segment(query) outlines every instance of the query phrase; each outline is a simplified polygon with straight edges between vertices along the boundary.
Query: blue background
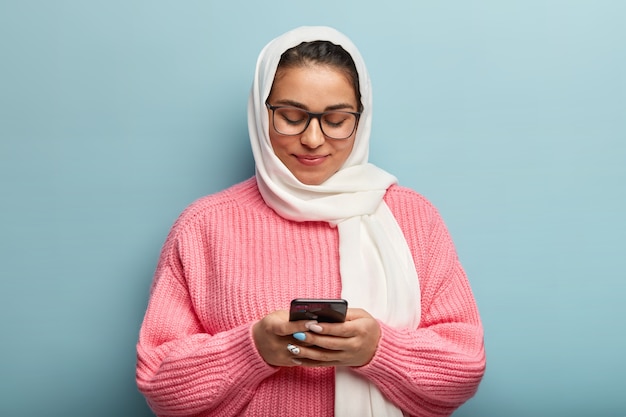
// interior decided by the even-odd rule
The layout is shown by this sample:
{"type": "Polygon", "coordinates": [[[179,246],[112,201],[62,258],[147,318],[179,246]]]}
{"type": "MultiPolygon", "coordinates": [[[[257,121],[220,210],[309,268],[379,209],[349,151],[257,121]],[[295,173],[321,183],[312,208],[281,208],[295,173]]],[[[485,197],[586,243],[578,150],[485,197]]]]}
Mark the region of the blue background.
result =
{"type": "Polygon", "coordinates": [[[195,199],[249,177],[254,172],[246,125],[246,102],[257,54],[268,40],[295,26],[326,23],[344,31],[360,47],[374,82],[375,114],[371,160],[429,198],[445,217],[471,281],[485,326],[488,369],[479,391],[455,416],[626,416],[626,244],[626,1],[383,1],[365,5],[363,1],[164,1],[112,0],[106,1],[0,1],[0,416],[151,416],[134,384],[135,344],[160,246],[179,212],[195,199]]]}

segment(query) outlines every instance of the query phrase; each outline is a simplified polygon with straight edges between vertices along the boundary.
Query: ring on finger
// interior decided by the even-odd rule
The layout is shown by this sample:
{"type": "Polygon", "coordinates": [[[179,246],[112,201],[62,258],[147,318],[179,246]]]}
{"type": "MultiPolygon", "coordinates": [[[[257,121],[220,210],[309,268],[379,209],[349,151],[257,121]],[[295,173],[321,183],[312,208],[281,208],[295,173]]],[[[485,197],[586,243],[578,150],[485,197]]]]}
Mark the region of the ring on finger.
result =
{"type": "Polygon", "coordinates": [[[298,355],[300,352],[300,348],[292,344],[288,344],[287,346],[287,350],[291,353],[295,355],[298,355]]]}

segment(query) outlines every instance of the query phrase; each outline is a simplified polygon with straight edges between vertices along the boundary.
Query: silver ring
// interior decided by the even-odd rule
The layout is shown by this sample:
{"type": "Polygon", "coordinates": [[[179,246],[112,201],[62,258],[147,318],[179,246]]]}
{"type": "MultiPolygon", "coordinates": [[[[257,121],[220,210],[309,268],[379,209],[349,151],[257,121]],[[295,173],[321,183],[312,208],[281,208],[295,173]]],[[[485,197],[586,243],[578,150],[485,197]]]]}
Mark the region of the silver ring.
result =
{"type": "Polygon", "coordinates": [[[300,348],[292,344],[288,344],[287,346],[287,350],[291,353],[295,355],[298,355],[300,352],[300,348]]]}

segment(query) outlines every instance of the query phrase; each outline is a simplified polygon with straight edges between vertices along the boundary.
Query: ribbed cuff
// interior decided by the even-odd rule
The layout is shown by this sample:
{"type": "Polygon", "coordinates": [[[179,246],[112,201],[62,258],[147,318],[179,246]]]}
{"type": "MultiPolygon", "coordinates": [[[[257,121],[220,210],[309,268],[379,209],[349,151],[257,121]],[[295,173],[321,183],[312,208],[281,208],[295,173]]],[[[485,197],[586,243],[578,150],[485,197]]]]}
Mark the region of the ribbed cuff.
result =
{"type": "Polygon", "coordinates": [[[228,373],[235,379],[241,388],[252,387],[256,387],[260,382],[278,371],[278,368],[272,366],[266,363],[257,350],[252,335],[252,324],[246,324],[230,331],[228,339],[223,342],[222,349],[224,363],[229,369],[228,373]]]}
{"type": "Polygon", "coordinates": [[[367,364],[361,367],[353,368],[355,372],[361,374],[369,379],[377,381],[382,384],[386,384],[397,385],[398,381],[407,377],[399,371],[405,367],[398,367],[398,363],[405,363],[415,361],[411,352],[405,348],[412,345],[412,338],[409,332],[405,332],[392,328],[385,324],[379,321],[381,333],[377,350],[371,361],[367,364]]]}

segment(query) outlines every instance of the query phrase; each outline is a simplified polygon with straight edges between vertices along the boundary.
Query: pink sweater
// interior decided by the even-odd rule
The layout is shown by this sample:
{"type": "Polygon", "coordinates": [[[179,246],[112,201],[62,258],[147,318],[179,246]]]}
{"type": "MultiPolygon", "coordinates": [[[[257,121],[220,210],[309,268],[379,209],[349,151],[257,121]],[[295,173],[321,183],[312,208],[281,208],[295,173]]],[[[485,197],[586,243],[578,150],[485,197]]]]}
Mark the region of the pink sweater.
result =
{"type": "MultiPolygon", "coordinates": [[[[198,200],[185,210],[173,227],[165,243],[155,276],[150,299],[138,341],[137,384],[157,416],[332,416],[334,407],[334,368],[279,368],[268,365],[257,352],[251,334],[252,324],[271,311],[288,308],[291,299],[299,297],[338,298],[341,291],[339,269],[337,229],[323,222],[294,222],[283,219],[265,204],[258,191],[255,179],[251,178],[224,191],[198,200]]],[[[377,352],[369,364],[353,370],[376,384],[385,395],[410,416],[447,416],[475,393],[485,369],[482,326],[469,285],[445,226],[435,208],[417,193],[399,186],[391,186],[384,199],[396,217],[412,251],[420,282],[422,303],[421,325],[416,329],[395,329],[381,323],[382,333],[377,352]]]]}

